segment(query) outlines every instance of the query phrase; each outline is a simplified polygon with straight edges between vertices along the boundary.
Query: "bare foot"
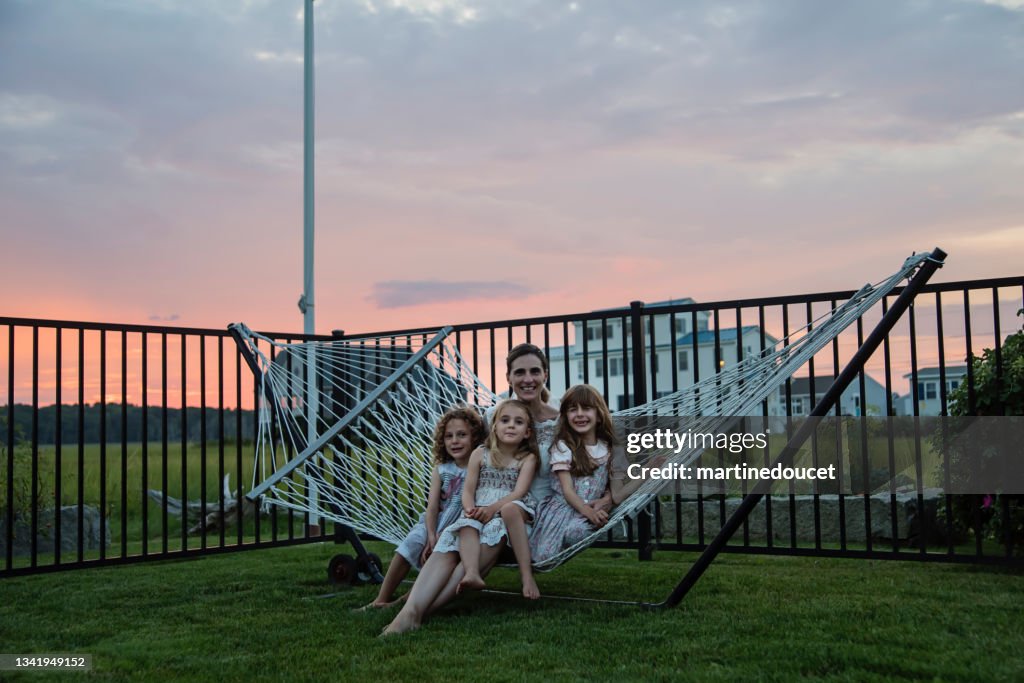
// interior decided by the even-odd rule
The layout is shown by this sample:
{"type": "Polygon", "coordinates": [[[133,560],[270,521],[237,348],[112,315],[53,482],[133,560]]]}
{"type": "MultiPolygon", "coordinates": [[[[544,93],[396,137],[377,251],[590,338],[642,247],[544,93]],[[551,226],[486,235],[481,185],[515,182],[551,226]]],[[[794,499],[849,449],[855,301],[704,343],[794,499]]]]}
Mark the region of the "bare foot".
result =
{"type": "Polygon", "coordinates": [[[407,614],[403,611],[398,614],[389,625],[382,630],[380,637],[386,637],[391,635],[395,635],[412,631],[417,629],[420,625],[411,615],[407,614]]]}
{"type": "Polygon", "coordinates": [[[353,610],[355,612],[366,612],[378,609],[382,609],[390,607],[402,601],[402,597],[398,599],[390,601],[385,601],[375,600],[368,604],[353,610]]]}
{"type": "Polygon", "coordinates": [[[467,574],[458,584],[456,591],[457,595],[467,590],[481,590],[486,587],[486,583],[479,574],[467,574]]]}
{"type": "Polygon", "coordinates": [[[523,584],[523,596],[528,599],[533,600],[539,599],[541,596],[538,586],[532,576],[530,576],[523,579],[522,586],[523,584]]]}

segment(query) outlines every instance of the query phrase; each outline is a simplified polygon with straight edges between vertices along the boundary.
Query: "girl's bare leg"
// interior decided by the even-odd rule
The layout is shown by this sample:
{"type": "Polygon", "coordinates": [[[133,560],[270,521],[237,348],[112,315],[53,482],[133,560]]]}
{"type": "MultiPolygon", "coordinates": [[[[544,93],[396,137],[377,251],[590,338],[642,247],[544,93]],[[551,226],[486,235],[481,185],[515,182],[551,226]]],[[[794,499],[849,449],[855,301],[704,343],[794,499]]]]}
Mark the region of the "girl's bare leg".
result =
{"type": "Polygon", "coordinates": [[[384,631],[384,635],[401,633],[418,628],[431,605],[445,587],[458,562],[458,554],[453,552],[443,553],[434,553],[430,556],[420,572],[409,594],[406,603],[384,631]]]}
{"type": "Polygon", "coordinates": [[[500,513],[505,524],[510,544],[513,549],[521,575],[523,596],[529,599],[536,599],[540,598],[540,592],[532,573],[531,556],[526,527],[526,513],[522,508],[510,502],[502,508],[500,513]]]}
{"type": "MultiPolygon", "coordinates": [[[[452,600],[456,597],[458,585],[465,574],[464,566],[460,563],[453,571],[449,580],[427,610],[427,615],[433,614],[438,609],[452,600]]],[[[499,544],[495,546],[482,545],[480,551],[481,573],[485,578],[496,563],[501,551],[504,547],[504,540],[499,544]]]]}
{"type": "Polygon", "coordinates": [[[456,592],[461,592],[465,590],[479,590],[487,587],[480,572],[480,538],[479,531],[472,527],[464,527],[459,530],[459,553],[462,559],[462,564],[466,573],[457,585],[456,592]]]}
{"type": "Polygon", "coordinates": [[[389,565],[382,584],[376,597],[373,601],[361,609],[383,608],[394,604],[394,594],[401,582],[407,575],[411,568],[410,564],[402,555],[395,553],[389,565]]]}

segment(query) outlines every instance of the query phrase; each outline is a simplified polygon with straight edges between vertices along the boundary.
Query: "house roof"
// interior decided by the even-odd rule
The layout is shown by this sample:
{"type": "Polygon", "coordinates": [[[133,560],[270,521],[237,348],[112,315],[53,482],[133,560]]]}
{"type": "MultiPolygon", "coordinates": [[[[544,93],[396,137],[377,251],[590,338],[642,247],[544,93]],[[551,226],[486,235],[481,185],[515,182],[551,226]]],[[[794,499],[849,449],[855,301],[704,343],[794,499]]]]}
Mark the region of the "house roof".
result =
{"type": "MultiPolygon", "coordinates": [[[[680,305],[687,305],[697,303],[692,297],[685,297],[678,299],[672,299],[644,304],[644,308],[661,307],[680,305]]],[[[617,307],[613,308],[609,308],[597,309],[593,311],[598,313],[603,312],[621,310],[622,307],[617,307]]],[[[700,311],[697,313],[707,315],[707,311],[700,311]]]]}
{"type": "MultiPolygon", "coordinates": [[[[959,379],[967,375],[967,365],[947,365],[945,368],[945,375],[947,380],[952,379],[959,379]]],[[[928,367],[918,368],[917,376],[918,380],[925,378],[932,379],[940,378],[940,368],[936,366],[928,367]]],[[[905,379],[911,379],[914,373],[908,373],[902,376],[905,379]]]]}
{"type": "MultiPolygon", "coordinates": [[[[737,328],[723,328],[719,330],[719,342],[735,342],[737,338],[737,328]]],[[[697,344],[713,344],[715,340],[715,334],[714,330],[701,330],[697,332],[697,344]]],[[[678,338],[676,342],[677,345],[693,344],[693,331],[678,338]]],[[[744,326],[742,329],[742,334],[753,333],[759,333],[761,329],[757,326],[744,326]]],[[[770,335],[766,335],[766,340],[771,339],[770,335]]]]}
{"type": "MultiPolygon", "coordinates": [[[[735,344],[737,337],[737,328],[723,328],[718,331],[720,344],[735,344]]],[[[698,345],[713,345],[715,340],[715,334],[713,330],[700,330],[698,334],[697,341],[698,345]]],[[[678,338],[675,343],[678,350],[684,350],[692,346],[693,340],[692,332],[678,338]]],[[[565,355],[565,346],[558,346],[549,348],[549,359],[563,359],[565,355]]],[[[755,325],[742,327],[742,335],[753,334],[760,335],[760,328],[755,325]]],[[[770,347],[776,343],[777,339],[766,332],[765,337],[766,346],[770,347]]],[[[671,346],[671,340],[663,341],[658,340],[657,348],[663,350],[671,346]]],[[[610,355],[621,355],[621,347],[609,348],[610,355]]],[[[601,351],[591,348],[590,353],[591,357],[599,356],[601,351]]],[[[572,356],[578,358],[582,355],[574,350],[572,356]]]]}
{"type": "Polygon", "coordinates": [[[692,297],[685,297],[680,299],[671,299],[662,301],[647,303],[645,304],[645,308],[666,306],[683,305],[693,304],[697,302],[692,297]]]}

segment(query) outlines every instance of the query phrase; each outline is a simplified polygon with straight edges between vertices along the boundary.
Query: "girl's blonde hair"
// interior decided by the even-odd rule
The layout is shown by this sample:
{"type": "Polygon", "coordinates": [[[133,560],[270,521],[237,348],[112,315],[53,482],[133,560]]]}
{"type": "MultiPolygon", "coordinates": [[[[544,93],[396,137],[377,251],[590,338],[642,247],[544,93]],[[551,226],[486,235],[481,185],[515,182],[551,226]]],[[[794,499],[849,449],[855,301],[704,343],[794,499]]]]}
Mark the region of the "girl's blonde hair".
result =
{"type": "Polygon", "coordinates": [[[444,435],[449,422],[456,419],[463,420],[469,427],[472,439],[471,449],[475,448],[484,443],[487,436],[485,424],[479,413],[474,409],[464,406],[456,406],[445,412],[438,422],[434,430],[432,451],[434,464],[441,464],[454,461],[452,457],[446,452],[444,435]]]}
{"type": "Polygon", "coordinates": [[[505,467],[506,464],[500,450],[496,432],[497,426],[502,415],[510,408],[519,408],[526,414],[528,429],[527,436],[521,441],[514,456],[515,461],[521,460],[531,455],[536,455],[539,451],[533,426],[533,418],[529,406],[524,402],[517,399],[505,399],[498,403],[495,411],[492,417],[487,445],[491,453],[492,464],[496,467],[505,467]]]}
{"type": "MultiPolygon", "coordinates": [[[[550,377],[549,364],[546,355],[538,346],[528,342],[519,344],[512,348],[509,352],[506,358],[507,374],[511,374],[513,362],[522,356],[533,355],[539,359],[546,376],[550,377]]],[[[550,398],[550,393],[546,386],[542,386],[540,394],[542,403],[547,403],[550,398]]]]}
{"type": "Polygon", "coordinates": [[[562,398],[559,410],[559,417],[556,429],[555,443],[562,441],[568,446],[572,454],[570,473],[573,477],[587,476],[593,473],[596,468],[579,434],[568,423],[568,412],[571,407],[594,408],[597,414],[596,436],[598,441],[604,441],[610,450],[615,441],[611,417],[607,404],[597,389],[590,385],[583,384],[574,386],[568,389],[562,398]]]}

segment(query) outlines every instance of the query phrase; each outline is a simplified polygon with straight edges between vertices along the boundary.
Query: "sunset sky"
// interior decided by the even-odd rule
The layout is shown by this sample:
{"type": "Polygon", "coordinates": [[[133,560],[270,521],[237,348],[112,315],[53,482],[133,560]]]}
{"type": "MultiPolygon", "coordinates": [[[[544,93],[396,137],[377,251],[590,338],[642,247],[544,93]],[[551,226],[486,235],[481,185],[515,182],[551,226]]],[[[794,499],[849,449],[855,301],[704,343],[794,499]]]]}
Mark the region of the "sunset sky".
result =
{"type": "MultiPolygon", "coordinates": [[[[895,270],[909,253],[941,246],[951,254],[939,282],[1022,274],[1024,241],[1024,0],[686,2],[406,0],[321,0],[316,3],[316,329],[360,331],[574,312],[688,296],[700,301],[854,288],[895,270]]],[[[0,315],[220,328],[236,319],[259,329],[301,331],[302,251],[302,0],[61,0],[0,2],[0,315]]]]}

